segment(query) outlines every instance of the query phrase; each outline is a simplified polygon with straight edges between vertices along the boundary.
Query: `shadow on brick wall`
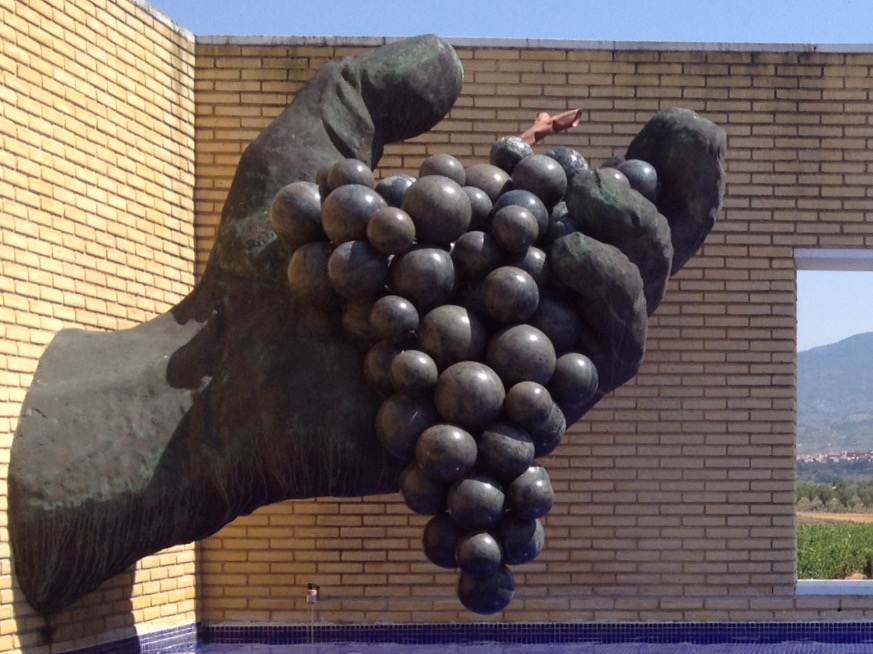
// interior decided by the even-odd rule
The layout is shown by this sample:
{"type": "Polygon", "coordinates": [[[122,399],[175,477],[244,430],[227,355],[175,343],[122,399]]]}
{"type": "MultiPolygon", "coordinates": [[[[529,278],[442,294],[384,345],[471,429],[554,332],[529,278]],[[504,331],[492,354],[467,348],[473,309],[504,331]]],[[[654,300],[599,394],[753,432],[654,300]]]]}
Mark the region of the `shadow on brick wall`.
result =
{"type": "MultiPolygon", "coordinates": [[[[101,643],[128,641],[137,637],[136,624],[132,598],[135,576],[135,565],[115,576],[65,610],[46,618],[37,613],[29,604],[19,586],[15,571],[14,556],[12,560],[13,598],[13,615],[16,623],[20,651],[30,654],[44,654],[50,650],[61,651],[88,648],[101,643]]],[[[101,648],[101,653],[110,654],[116,650],[101,648]]]]}

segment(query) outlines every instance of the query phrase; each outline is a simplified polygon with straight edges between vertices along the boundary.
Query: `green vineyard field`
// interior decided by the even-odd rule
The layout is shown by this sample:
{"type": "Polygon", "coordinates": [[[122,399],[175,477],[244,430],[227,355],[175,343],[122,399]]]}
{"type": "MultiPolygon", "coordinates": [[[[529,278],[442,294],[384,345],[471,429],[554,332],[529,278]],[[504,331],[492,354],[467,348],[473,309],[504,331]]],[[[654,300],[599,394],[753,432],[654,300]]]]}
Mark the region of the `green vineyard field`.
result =
{"type": "Polygon", "coordinates": [[[799,579],[824,579],[871,578],[871,559],[873,559],[873,523],[841,521],[840,522],[817,521],[806,524],[802,522],[797,526],[797,571],[799,579]]]}

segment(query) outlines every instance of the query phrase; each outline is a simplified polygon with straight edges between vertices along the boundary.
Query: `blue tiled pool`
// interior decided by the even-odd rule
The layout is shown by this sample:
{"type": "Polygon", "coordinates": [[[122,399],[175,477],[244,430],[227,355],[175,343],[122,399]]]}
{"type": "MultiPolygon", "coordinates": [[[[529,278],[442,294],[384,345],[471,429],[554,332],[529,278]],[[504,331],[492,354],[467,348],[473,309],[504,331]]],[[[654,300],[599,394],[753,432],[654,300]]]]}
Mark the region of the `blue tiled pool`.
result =
{"type": "Polygon", "coordinates": [[[473,642],[432,645],[401,645],[389,643],[324,643],[289,645],[202,645],[197,648],[197,654],[293,654],[306,652],[310,654],[418,654],[691,654],[697,652],[709,654],[858,654],[873,652],[873,645],[799,642],[776,643],[768,645],[732,644],[724,643],[704,645],[693,643],[566,643],[538,644],[473,642]]]}
{"type": "Polygon", "coordinates": [[[472,642],[460,644],[422,644],[416,645],[377,643],[326,643],[283,645],[236,645],[220,644],[200,645],[196,654],[407,654],[644,654],[860,654],[873,652],[873,644],[848,644],[793,642],[765,644],[623,643],[578,643],[532,644],[481,642],[472,642]]]}
{"type": "Polygon", "coordinates": [[[76,654],[355,654],[693,654],[873,654],[873,622],[812,623],[758,622],[754,623],[529,623],[332,625],[320,623],[313,625],[247,625],[243,626],[191,624],[78,650],[76,654]]]}
{"type": "Polygon", "coordinates": [[[469,654],[680,654],[816,654],[821,653],[850,654],[873,653],[873,623],[773,623],[509,623],[409,625],[339,625],[242,627],[210,626],[201,629],[197,654],[293,654],[300,651],[316,654],[469,654]]]}

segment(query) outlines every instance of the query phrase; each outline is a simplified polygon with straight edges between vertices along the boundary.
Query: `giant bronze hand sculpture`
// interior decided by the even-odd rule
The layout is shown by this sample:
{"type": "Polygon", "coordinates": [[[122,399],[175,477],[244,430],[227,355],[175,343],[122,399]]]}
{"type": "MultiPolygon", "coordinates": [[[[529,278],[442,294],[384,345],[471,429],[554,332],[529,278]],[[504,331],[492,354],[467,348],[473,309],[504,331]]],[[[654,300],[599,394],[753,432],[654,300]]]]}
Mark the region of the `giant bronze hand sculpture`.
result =
{"type": "MultiPolygon", "coordinates": [[[[323,496],[357,496],[395,491],[407,462],[384,451],[374,427],[382,399],[364,374],[364,354],[347,336],[340,313],[301,303],[289,289],[287,269],[294,249],[276,238],[269,217],[275,193],[293,181],[314,181],[319,170],[349,157],[375,167],[385,145],[428,131],[447,114],[461,90],[463,71],[451,46],[428,35],[403,41],[324,66],[244,153],[231,186],[206,272],[191,294],[168,313],[128,330],[102,334],[65,329],[54,338],[43,356],[25,400],[13,445],[9,477],[10,525],[15,571],[28,602],[43,615],[55,613],[147,554],[210,535],[236,517],[278,500],[323,496]]],[[[554,272],[569,292],[588,298],[578,304],[579,340],[601,374],[594,394],[563,406],[562,420],[575,421],[604,394],[636,373],[643,354],[647,316],[660,301],[668,277],[696,251],[718,214],[723,190],[724,132],[689,111],[660,113],[636,138],[627,155],[659,165],[660,197],[655,205],[601,171],[572,177],[566,200],[578,225],[567,231],[555,211],[550,248],[554,272]]]]}

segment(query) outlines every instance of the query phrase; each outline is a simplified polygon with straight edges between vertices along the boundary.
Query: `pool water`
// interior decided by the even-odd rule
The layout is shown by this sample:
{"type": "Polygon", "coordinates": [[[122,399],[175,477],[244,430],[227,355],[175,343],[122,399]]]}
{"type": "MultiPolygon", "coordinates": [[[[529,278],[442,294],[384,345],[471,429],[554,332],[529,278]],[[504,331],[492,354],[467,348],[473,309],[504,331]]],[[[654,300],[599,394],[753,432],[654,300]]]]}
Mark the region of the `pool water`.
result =
{"type": "Polygon", "coordinates": [[[873,643],[821,643],[800,641],[769,644],[731,643],[707,644],[683,643],[568,643],[536,644],[485,642],[434,644],[349,643],[344,642],[283,645],[242,644],[204,644],[197,647],[197,654],[468,654],[813,654],[873,654],[873,643]]]}
{"type": "Polygon", "coordinates": [[[873,622],[784,622],[612,623],[518,623],[360,624],[263,625],[205,624],[198,628],[196,654],[573,654],[873,654],[873,622]]]}

